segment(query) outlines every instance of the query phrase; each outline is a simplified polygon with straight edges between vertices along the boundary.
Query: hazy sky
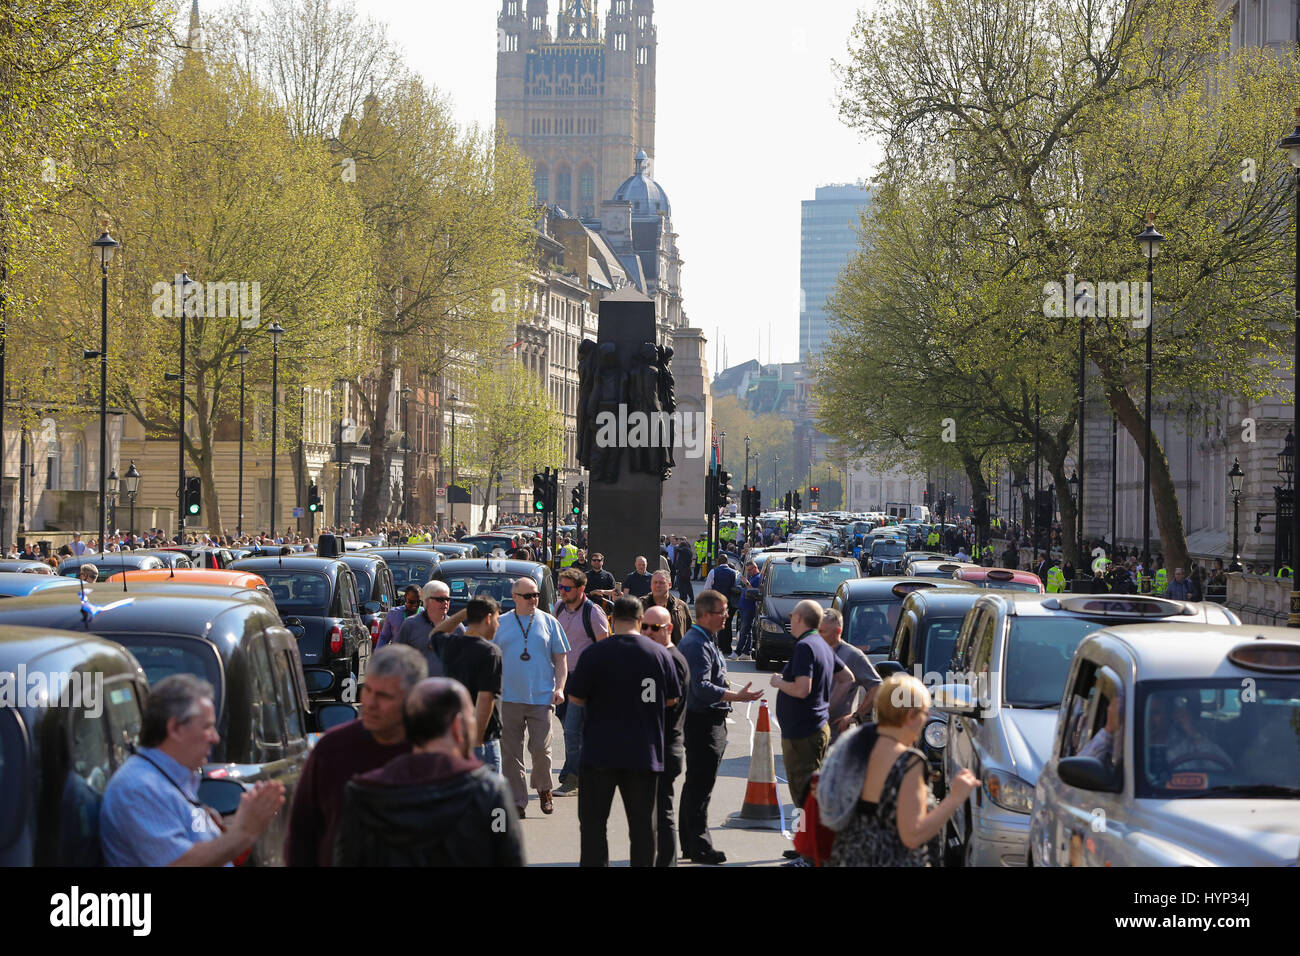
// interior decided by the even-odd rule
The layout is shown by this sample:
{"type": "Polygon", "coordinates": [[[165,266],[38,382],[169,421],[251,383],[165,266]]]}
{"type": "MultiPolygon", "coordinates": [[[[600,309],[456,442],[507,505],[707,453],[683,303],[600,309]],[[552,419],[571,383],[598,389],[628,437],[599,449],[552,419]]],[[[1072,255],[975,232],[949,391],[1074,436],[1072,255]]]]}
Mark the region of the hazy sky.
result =
{"type": "MultiPolygon", "coordinates": [[[[684,287],[687,317],[709,337],[711,371],[719,330],[729,366],[757,357],[778,362],[798,359],[800,201],[813,198],[815,186],[868,178],[881,154],[838,121],[831,61],[844,59],[856,11],[873,0],[658,0],[655,6],[659,45],[655,178],[671,198],[673,224],[685,264],[684,287]]],[[[387,24],[413,67],[451,98],[462,122],[495,122],[496,22],[500,0],[356,0],[360,10],[387,24]]],[[[551,0],[548,13],[553,33],[561,0],[551,0]]],[[[599,0],[602,25],[611,0],[599,0]]]]}

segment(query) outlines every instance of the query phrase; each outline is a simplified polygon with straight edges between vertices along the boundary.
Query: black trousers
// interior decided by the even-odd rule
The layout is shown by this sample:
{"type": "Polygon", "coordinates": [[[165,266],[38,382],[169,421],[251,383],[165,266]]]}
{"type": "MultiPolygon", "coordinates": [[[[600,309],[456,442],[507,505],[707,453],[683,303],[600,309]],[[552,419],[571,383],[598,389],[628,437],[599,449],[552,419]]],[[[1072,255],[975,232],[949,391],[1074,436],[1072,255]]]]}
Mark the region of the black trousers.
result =
{"type": "Polygon", "coordinates": [[[580,867],[607,867],[609,863],[607,825],[615,789],[620,792],[629,828],[631,867],[651,867],[655,865],[656,843],[656,799],[660,774],[650,771],[603,768],[584,764],[579,773],[582,782],[578,792],[578,810],[580,826],[580,867]]]}
{"type": "Polygon", "coordinates": [[[677,843],[676,826],[674,818],[674,782],[681,774],[685,759],[680,741],[675,745],[668,743],[665,753],[664,772],[659,775],[657,799],[657,849],[655,867],[675,867],[677,863],[677,843]]]}
{"type": "Polygon", "coordinates": [[[689,857],[713,848],[708,829],[708,809],[711,795],[725,751],[727,739],[726,712],[713,710],[697,712],[687,711],[684,728],[686,773],[681,795],[680,841],[683,855],[689,857]]]}

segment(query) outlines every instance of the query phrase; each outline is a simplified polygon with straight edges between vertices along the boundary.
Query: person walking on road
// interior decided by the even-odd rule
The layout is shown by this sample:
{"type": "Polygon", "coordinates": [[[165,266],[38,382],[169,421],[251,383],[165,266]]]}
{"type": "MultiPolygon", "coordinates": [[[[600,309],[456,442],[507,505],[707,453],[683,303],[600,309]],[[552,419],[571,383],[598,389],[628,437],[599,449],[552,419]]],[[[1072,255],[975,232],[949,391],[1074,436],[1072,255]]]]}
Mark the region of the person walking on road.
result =
{"type": "Polygon", "coordinates": [[[442,652],[445,674],[465,687],[474,703],[476,736],[473,742],[475,757],[497,773],[501,773],[502,763],[500,740],[502,725],[498,707],[502,686],[502,652],[493,640],[499,625],[500,607],[492,597],[484,596],[469,601],[465,609],[464,633],[449,636],[442,652]]]}
{"type": "Polygon", "coordinates": [[[665,723],[667,710],[675,706],[683,693],[672,657],[664,648],[640,633],[642,606],[634,597],[620,597],[615,603],[612,635],[587,649],[568,683],[570,701],[586,708],[585,735],[578,802],[582,866],[608,866],[607,820],[616,788],[620,792],[629,829],[631,866],[654,866],[656,854],[656,800],[665,759],[665,723]]]}
{"type": "Polygon", "coordinates": [[[645,609],[640,626],[641,634],[665,648],[673,659],[682,693],[678,701],[667,709],[665,727],[664,770],[659,779],[656,803],[657,833],[656,867],[675,867],[677,863],[677,835],[674,817],[674,785],[684,766],[684,725],[686,709],[686,689],[690,680],[689,666],[678,648],[670,639],[672,625],[667,610],[661,607],[652,606],[645,609]]]}
{"type": "Polygon", "coordinates": [[[671,595],[669,586],[670,582],[667,572],[660,571],[651,576],[651,592],[640,600],[645,608],[656,606],[662,607],[668,612],[672,624],[671,643],[679,644],[692,623],[691,613],[684,599],[671,595]]]}
{"type": "Polygon", "coordinates": [[[564,630],[553,616],[537,606],[541,595],[536,583],[530,576],[515,580],[512,591],[515,608],[501,618],[495,639],[502,652],[502,764],[521,818],[525,817],[528,798],[523,759],[525,736],[532,761],[531,783],[539,794],[540,808],[545,815],[554,812],[551,775],[551,753],[552,715],[555,705],[563,701],[567,672],[567,653],[570,649],[564,630]]]}
{"type": "MultiPolygon", "coordinates": [[[[563,629],[570,648],[567,655],[567,670],[572,674],[584,652],[597,642],[606,638],[609,633],[609,622],[603,610],[586,597],[587,575],[575,568],[565,568],[559,575],[560,600],[555,609],[555,617],[563,629]]],[[[557,707],[557,714],[562,722],[565,746],[565,758],[559,777],[561,787],[555,791],[555,796],[567,796],[576,792],[579,786],[583,733],[584,707],[567,700],[557,707]]]]}
{"type": "Polygon", "coordinates": [[[695,604],[696,621],[678,647],[690,669],[684,730],[686,772],[681,797],[680,837],[683,856],[697,863],[718,864],[725,862],[725,854],[714,849],[708,830],[708,810],[712,792],[725,751],[727,739],[726,719],[733,701],[747,702],[759,699],[763,694],[747,683],[741,691],[731,692],[727,679],[726,663],[716,644],[716,632],[722,628],[727,612],[727,599],[716,592],[705,590],[697,596],[695,604]]]}

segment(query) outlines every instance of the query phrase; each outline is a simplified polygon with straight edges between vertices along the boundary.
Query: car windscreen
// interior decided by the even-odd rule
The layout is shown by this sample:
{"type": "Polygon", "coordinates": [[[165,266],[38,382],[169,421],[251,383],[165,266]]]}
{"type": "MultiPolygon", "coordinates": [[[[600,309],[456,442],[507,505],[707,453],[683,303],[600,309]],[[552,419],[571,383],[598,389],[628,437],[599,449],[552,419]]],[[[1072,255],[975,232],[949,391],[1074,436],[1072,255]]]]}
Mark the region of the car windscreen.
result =
{"type": "Polygon", "coordinates": [[[358,601],[363,604],[371,599],[373,579],[368,569],[354,567],[350,565],[357,584],[358,601]]]}
{"type": "Polygon", "coordinates": [[[317,616],[327,616],[331,597],[331,588],[328,576],[320,572],[277,568],[268,568],[255,571],[267,582],[278,610],[283,613],[287,611],[307,612],[317,616]]]}
{"type": "Polygon", "coordinates": [[[1055,615],[1044,617],[1013,617],[1003,662],[1005,678],[1003,702],[1012,707],[1042,708],[1060,704],[1066,679],[1075,650],[1084,637],[1107,625],[1086,619],[1055,615]]]}
{"type": "Polygon", "coordinates": [[[833,596],[842,581],[858,577],[857,569],[851,565],[838,563],[818,565],[803,561],[797,560],[788,562],[784,561],[771,565],[768,594],[776,597],[833,596]]]}
{"type": "Polygon", "coordinates": [[[1300,796],[1300,677],[1255,675],[1251,679],[1248,694],[1240,677],[1168,681],[1145,681],[1138,684],[1135,753],[1137,761],[1135,776],[1137,796],[1158,798],[1282,796],[1300,796]]]}
{"type": "Polygon", "coordinates": [[[952,617],[934,618],[926,620],[923,635],[923,665],[925,673],[943,674],[950,670],[954,647],[964,620],[964,614],[952,617]]]}
{"type": "Polygon", "coordinates": [[[420,587],[430,580],[434,566],[433,562],[426,560],[410,560],[394,558],[388,560],[389,566],[393,576],[395,587],[399,593],[409,585],[420,587]]]}
{"type": "Polygon", "coordinates": [[[15,713],[6,709],[0,709],[0,847],[9,845],[25,821],[19,809],[26,784],[24,770],[27,764],[24,739],[15,713]]]}
{"type": "Polygon", "coordinates": [[[872,543],[871,552],[872,557],[886,557],[891,558],[900,557],[906,552],[906,546],[902,541],[886,540],[878,540],[872,543]]]}
{"type": "Polygon", "coordinates": [[[1041,593],[1039,587],[1033,584],[1023,582],[991,580],[987,577],[980,581],[974,582],[977,586],[989,589],[1037,593],[1041,593]]]}
{"type": "Polygon", "coordinates": [[[214,706],[220,715],[223,695],[222,669],[216,648],[206,640],[188,637],[151,634],[114,633],[106,636],[129,649],[145,671],[149,685],[153,686],[166,677],[176,674],[191,674],[211,683],[215,692],[214,706]]]}
{"type": "Polygon", "coordinates": [[[450,589],[452,609],[459,609],[474,597],[484,595],[494,598],[504,611],[514,610],[515,603],[512,595],[513,583],[517,578],[502,574],[472,572],[468,573],[453,573],[441,572],[439,579],[445,581],[450,589]]]}
{"type": "Polygon", "coordinates": [[[901,609],[902,599],[891,595],[891,599],[878,602],[853,604],[848,610],[843,635],[845,640],[867,653],[886,653],[892,644],[895,627],[901,609]]]}

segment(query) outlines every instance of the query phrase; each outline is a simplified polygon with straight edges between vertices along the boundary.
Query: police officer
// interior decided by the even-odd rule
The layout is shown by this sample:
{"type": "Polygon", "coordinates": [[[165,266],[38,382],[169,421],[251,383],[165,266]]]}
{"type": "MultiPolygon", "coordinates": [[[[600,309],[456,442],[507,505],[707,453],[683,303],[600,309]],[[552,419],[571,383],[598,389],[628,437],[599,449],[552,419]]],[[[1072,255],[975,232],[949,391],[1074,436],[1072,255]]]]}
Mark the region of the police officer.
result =
{"type": "Polygon", "coordinates": [[[1060,593],[1064,591],[1065,587],[1065,577],[1063,571],[1056,565],[1054,561],[1050,561],[1047,569],[1045,586],[1048,593],[1060,593]]]}

